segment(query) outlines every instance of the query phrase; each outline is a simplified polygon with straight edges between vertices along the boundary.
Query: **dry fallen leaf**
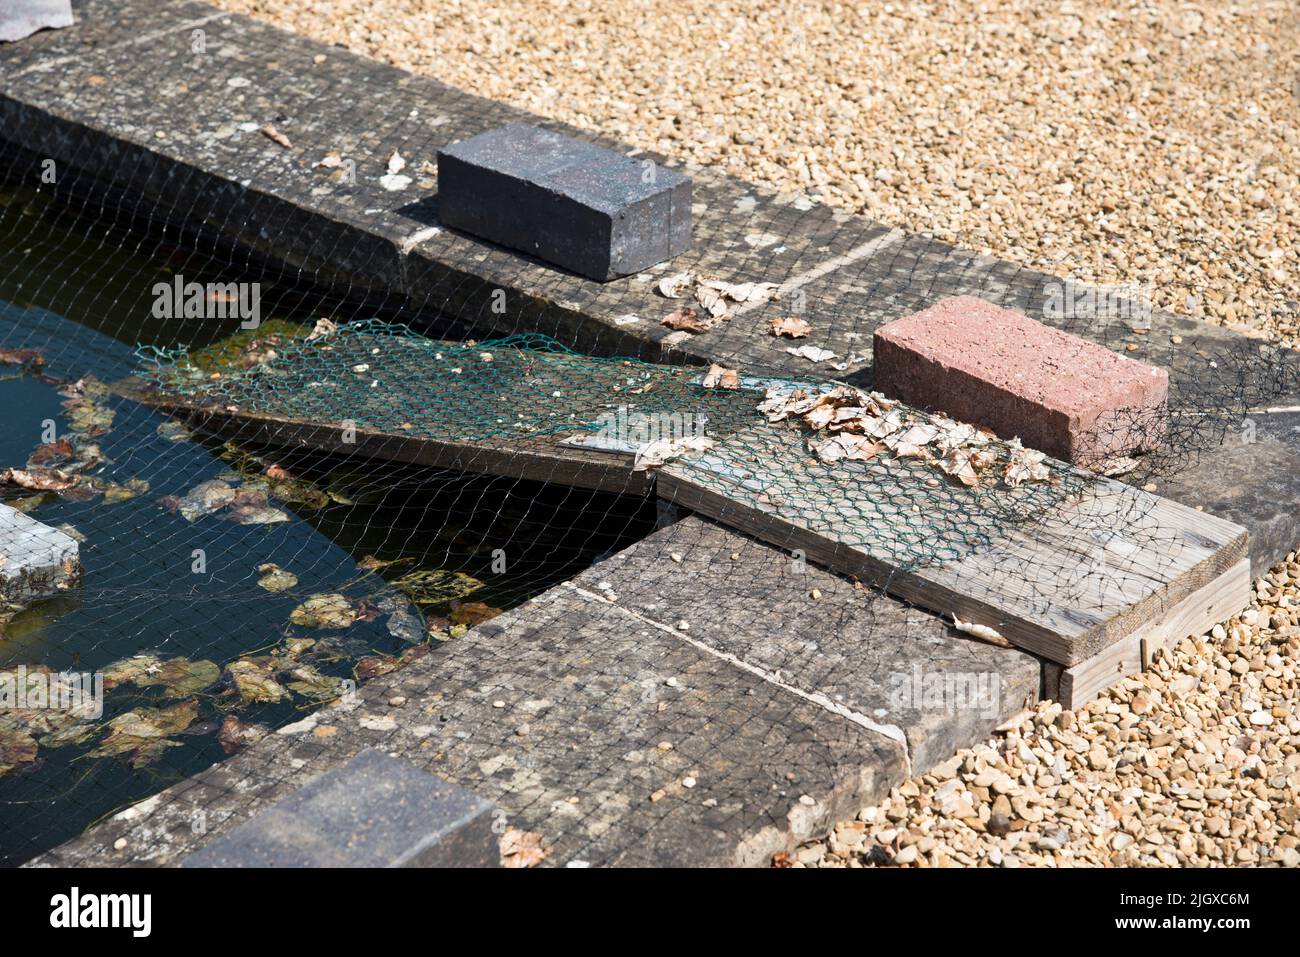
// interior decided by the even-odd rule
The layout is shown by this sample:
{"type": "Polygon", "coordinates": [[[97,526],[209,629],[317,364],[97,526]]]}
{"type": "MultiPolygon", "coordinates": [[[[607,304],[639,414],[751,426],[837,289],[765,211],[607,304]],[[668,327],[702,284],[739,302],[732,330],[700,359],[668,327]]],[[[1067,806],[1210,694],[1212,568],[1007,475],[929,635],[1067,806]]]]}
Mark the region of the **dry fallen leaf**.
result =
{"type": "Polygon", "coordinates": [[[29,490],[58,492],[68,490],[77,484],[78,477],[55,468],[34,467],[29,469],[8,469],[0,470],[0,482],[7,482],[29,490]]]}
{"type": "Polygon", "coordinates": [[[390,175],[395,175],[401,172],[406,166],[406,161],[395,149],[387,161],[386,171],[390,175]]]}
{"type": "Polygon", "coordinates": [[[312,332],[307,335],[306,340],[309,341],[328,336],[337,331],[337,325],[329,319],[321,318],[315,322],[312,332]]]}
{"type": "Polygon", "coordinates": [[[676,331],[685,331],[691,333],[705,332],[712,324],[700,318],[699,314],[694,308],[682,306],[664,318],[661,324],[676,331]]]}
{"type": "Polygon", "coordinates": [[[292,149],[292,143],[288,138],[273,125],[267,124],[260,129],[261,133],[271,140],[285,149],[292,149]]]}
{"type": "Polygon", "coordinates": [[[730,318],[729,309],[724,295],[717,290],[710,287],[701,286],[696,288],[696,299],[699,304],[713,319],[725,321],[730,318]]]}
{"type": "Polygon", "coordinates": [[[792,347],[785,350],[791,354],[806,359],[812,362],[822,362],[837,357],[834,352],[810,345],[805,345],[796,348],[792,347]]]}
{"type": "Polygon", "coordinates": [[[710,367],[702,383],[704,388],[738,389],[740,384],[738,371],[724,367],[714,362],[710,367]]]}
{"type": "Polygon", "coordinates": [[[1012,643],[999,632],[988,626],[971,622],[965,622],[953,615],[953,626],[955,630],[972,636],[988,643],[1003,647],[1013,647],[1012,643]]]}
{"type": "Polygon", "coordinates": [[[843,459],[859,461],[870,461],[886,448],[883,443],[847,433],[839,433],[819,443],[810,443],[810,449],[822,462],[830,464],[843,459]]]}
{"type": "Polygon", "coordinates": [[[710,279],[704,279],[699,282],[699,288],[717,292],[721,297],[740,303],[765,301],[777,297],[779,285],[775,283],[762,282],[731,283],[710,279]]]}
{"type": "Polygon", "coordinates": [[[673,299],[683,297],[694,282],[694,276],[687,271],[662,278],[658,284],[658,290],[664,297],[673,299]]]}
{"type": "Polygon", "coordinates": [[[1096,469],[1103,475],[1109,477],[1115,477],[1130,473],[1138,467],[1139,463],[1136,459],[1128,456],[1118,456],[1103,461],[1096,469]]]}
{"type": "Polygon", "coordinates": [[[633,467],[634,471],[640,471],[661,465],[688,452],[705,451],[715,446],[713,440],[703,436],[687,436],[681,438],[656,440],[639,447],[635,454],[633,467]]]}
{"type": "Polygon", "coordinates": [[[784,316],[771,319],[769,323],[769,332],[775,337],[802,338],[808,335],[812,327],[806,320],[796,316],[784,316]]]}
{"type": "Polygon", "coordinates": [[[509,868],[527,868],[536,866],[544,861],[550,851],[543,846],[542,834],[535,832],[531,832],[508,826],[499,840],[499,849],[501,866],[509,868]]]}
{"type": "Polygon", "coordinates": [[[1045,454],[1036,450],[1023,448],[1018,441],[1013,440],[1009,445],[1011,450],[1010,459],[1003,470],[1003,479],[1006,485],[1015,488],[1025,481],[1048,481],[1051,476],[1051,471],[1045,460],[1045,454]]]}

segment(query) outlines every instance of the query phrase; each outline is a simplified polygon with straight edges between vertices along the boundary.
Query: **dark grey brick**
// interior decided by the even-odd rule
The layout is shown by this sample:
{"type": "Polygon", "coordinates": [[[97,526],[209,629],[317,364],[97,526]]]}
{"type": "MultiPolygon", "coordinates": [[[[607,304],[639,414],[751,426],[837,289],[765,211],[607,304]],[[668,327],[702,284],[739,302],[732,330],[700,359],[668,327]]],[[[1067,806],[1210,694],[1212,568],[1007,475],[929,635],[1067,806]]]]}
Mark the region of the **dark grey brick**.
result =
{"type": "Polygon", "coordinates": [[[499,865],[498,839],[493,830],[493,805],[468,791],[444,781],[405,762],[373,750],[367,750],[324,773],[229,834],[214,841],[182,862],[182,867],[494,867],[499,865]]]}
{"type": "Polygon", "coordinates": [[[603,281],[644,270],[689,248],[691,235],[691,180],[672,170],[528,124],[514,123],[451,145],[438,152],[438,215],[443,224],[533,255],[587,277],[603,281]]]}

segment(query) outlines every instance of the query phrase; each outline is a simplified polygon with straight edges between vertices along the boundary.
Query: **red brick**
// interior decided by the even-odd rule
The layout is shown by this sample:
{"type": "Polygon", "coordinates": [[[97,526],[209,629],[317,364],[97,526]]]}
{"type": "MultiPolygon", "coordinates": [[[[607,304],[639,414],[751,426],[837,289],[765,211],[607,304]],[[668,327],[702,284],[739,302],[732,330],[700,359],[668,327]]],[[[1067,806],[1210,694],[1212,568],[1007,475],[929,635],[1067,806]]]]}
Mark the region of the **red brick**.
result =
{"type": "Polygon", "coordinates": [[[1087,468],[1107,458],[1155,448],[1166,434],[1168,378],[1167,371],[1120,355],[1106,348],[975,297],[964,296],[941,300],[930,308],[881,326],[874,335],[875,389],[911,404],[991,429],[1002,438],[1019,437],[1025,445],[1087,468]]]}

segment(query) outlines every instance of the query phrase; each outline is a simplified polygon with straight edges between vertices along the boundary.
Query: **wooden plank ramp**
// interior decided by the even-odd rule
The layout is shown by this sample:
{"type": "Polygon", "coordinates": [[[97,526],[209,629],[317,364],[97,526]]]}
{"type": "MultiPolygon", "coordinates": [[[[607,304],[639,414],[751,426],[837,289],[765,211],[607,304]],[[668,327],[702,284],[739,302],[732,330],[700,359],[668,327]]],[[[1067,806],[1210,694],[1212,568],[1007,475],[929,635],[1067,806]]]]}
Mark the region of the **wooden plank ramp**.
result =
{"type": "Polygon", "coordinates": [[[1078,701],[1146,663],[1141,650],[1204,631],[1246,605],[1249,592],[1244,528],[1121,483],[1055,463],[1053,481],[1009,487],[995,480],[967,489],[923,461],[884,455],[870,461],[820,462],[807,451],[808,430],[794,422],[767,423],[756,409],[764,387],[778,382],[743,379],[740,391],[701,388],[701,370],[592,358],[498,343],[470,345],[355,331],[226,378],[118,382],[118,393],[185,417],[193,425],[238,439],[630,494],[654,494],[834,570],[883,587],[889,594],[941,615],[981,625],[1050,662],[1059,695],[1078,701]],[[628,411],[706,420],[715,448],[674,460],[655,472],[637,471],[626,439],[607,440],[595,424],[628,411]]]}
{"type": "Polygon", "coordinates": [[[567,435],[521,436],[455,439],[393,431],[346,421],[325,422],[244,409],[231,410],[202,400],[146,391],[138,380],[123,380],[113,385],[117,394],[171,413],[195,428],[250,443],[262,443],[334,454],[566,485],[620,494],[646,495],[653,485],[649,473],[632,471],[633,456],[612,454],[563,445],[567,435]]]}
{"type": "Polygon", "coordinates": [[[920,466],[898,461],[819,463],[804,448],[806,433],[797,428],[761,425],[728,438],[708,452],[668,464],[657,477],[658,495],[842,573],[883,586],[889,593],[935,612],[994,629],[1010,642],[1067,668],[1088,662],[1113,645],[1167,619],[1174,629],[1209,627],[1217,620],[1204,617],[1247,602],[1248,584],[1241,581],[1240,564],[1246,557],[1246,531],[1239,526],[1108,479],[1069,469],[1071,480],[1046,490],[1026,484],[1014,490],[967,491],[948,482],[935,490],[920,466]],[[1180,604],[1194,594],[1220,593],[1197,618],[1180,604]]]}

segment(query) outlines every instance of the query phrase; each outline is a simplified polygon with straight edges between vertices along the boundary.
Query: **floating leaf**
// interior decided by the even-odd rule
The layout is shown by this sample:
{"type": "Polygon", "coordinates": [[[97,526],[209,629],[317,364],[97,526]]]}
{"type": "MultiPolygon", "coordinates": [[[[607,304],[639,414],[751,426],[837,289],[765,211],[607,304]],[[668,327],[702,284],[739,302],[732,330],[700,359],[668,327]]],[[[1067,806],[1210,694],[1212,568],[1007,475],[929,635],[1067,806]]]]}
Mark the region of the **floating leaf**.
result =
{"type": "Polygon", "coordinates": [[[323,675],[310,665],[299,665],[291,670],[288,687],[299,694],[318,701],[330,700],[341,696],[345,691],[347,686],[342,679],[323,675]]]}
{"type": "Polygon", "coordinates": [[[109,733],[96,749],[88,754],[92,757],[121,756],[130,755],[132,767],[139,768],[153,761],[168,748],[179,746],[178,742],[167,740],[168,735],[181,733],[194,721],[198,713],[198,702],[192,698],[165,709],[145,708],[134,709],[108,722],[109,733]]]}
{"type": "Polygon", "coordinates": [[[207,660],[192,661],[182,657],[177,657],[148,668],[134,678],[134,683],[141,687],[163,686],[168,697],[186,697],[214,684],[221,679],[221,668],[214,662],[207,660]]]}
{"type": "Polygon", "coordinates": [[[240,659],[228,665],[226,672],[241,700],[246,703],[262,702],[273,703],[281,700],[286,693],[275,679],[269,663],[263,664],[251,659],[240,659]]]}
{"type": "Polygon", "coordinates": [[[200,483],[179,500],[179,513],[188,521],[193,521],[217,511],[233,502],[236,495],[236,489],[224,481],[211,480],[200,483]]]}
{"type": "Polygon", "coordinates": [[[132,479],[121,485],[111,484],[104,491],[104,503],[114,503],[129,500],[149,491],[150,485],[147,481],[139,479],[132,479]]]}
{"type": "Polygon", "coordinates": [[[432,650],[428,644],[421,644],[408,649],[401,655],[397,657],[386,655],[372,655],[363,657],[357,660],[355,671],[356,677],[360,680],[364,680],[393,672],[404,666],[425,656],[432,650]]]}
{"type": "Polygon", "coordinates": [[[290,619],[292,623],[309,628],[334,628],[343,629],[351,626],[356,619],[353,607],[345,596],[335,593],[324,593],[311,596],[291,612],[290,619]]]}
{"type": "Polygon", "coordinates": [[[274,508],[248,505],[232,508],[225,517],[236,524],[245,525],[270,524],[290,521],[290,516],[284,511],[274,508]]]}
{"type": "Polygon", "coordinates": [[[188,440],[191,436],[190,431],[181,423],[173,420],[169,420],[162,423],[157,427],[156,432],[160,437],[172,442],[176,442],[188,440]]]}
{"type": "Polygon", "coordinates": [[[22,367],[40,368],[46,361],[40,350],[32,349],[0,349],[0,364],[15,365],[22,367]]]}
{"type": "Polygon", "coordinates": [[[54,442],[41,445],[36,448],[28,459],[29,468],[35,466],[57,466],[73,458],[74,451],[70,441],[65,437],[54,442]]]}
{"type": "Polygon", "coordinates": [[[421,622],[420,617],[405,601],[389,612],[389,635],[404,641],[414,642],[424,640],[425,631],[424,622],[421,622]]]}
{"type": "Polygon", "coordinates": [[[257,566],[257,571],[262,574],[258,581],[258,585],[268,591],[278,593],[294,587],[299,583],[296,575],[281,568],[272,562],[257,566]]]}
{"type": "Polygon", "coordinates": [[[300,658],[317,645],[316,640],[302,637],[291,637],[286,639],[272,656],[271,661],[273,667],[278,670],[285,670],[298,663],[300,658]]]}
{"type": "Polygon", "coordinates": [[[415,559],[407,557],[390,560],[383,560],[371,555],[367,555],[357,562],[357,568],[364,571],[377,571],[398,564],[409,563],[415,559]]]}
{"type": "Polygon", "coordinates": [[[298,504],[315,509],[323,508],[329,504],[330,500],[327,494],[307,482],[294,479],[272,480],[270,484],[270,495],[280,501],[292,504],[298,504]]]}
{"type": "Polygon", "coordinates": [[[141,676],[155,674],[161,669],[161,658],[152,654],[140,654],[110,664],[102,671],[105,689],[109,689],[125,683],[134,683],[141,676]]]}
{"type": "Polygon", "coordinates": [[[0,480],[30,490],[47,492],[61,492],[72,488],[80,480],[77,476],[55,468],[35,467],[27,470],[17,469],[8,469],[0,470],[0,480]]]}
{"type": "Polygon", "coordinates": [[[77,432],[101,434],[111,429],[115,416],[114,410],[89,400],[82,400],[69,407],[67,414],[72,429],[77,432]]]}

